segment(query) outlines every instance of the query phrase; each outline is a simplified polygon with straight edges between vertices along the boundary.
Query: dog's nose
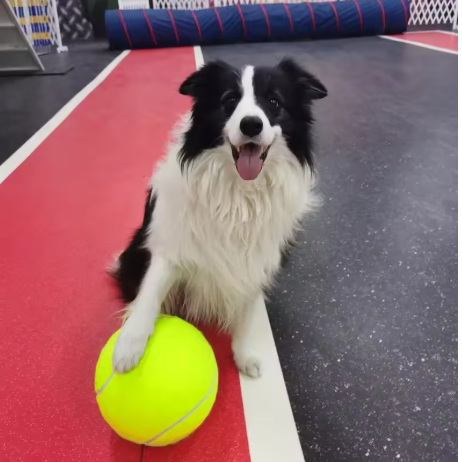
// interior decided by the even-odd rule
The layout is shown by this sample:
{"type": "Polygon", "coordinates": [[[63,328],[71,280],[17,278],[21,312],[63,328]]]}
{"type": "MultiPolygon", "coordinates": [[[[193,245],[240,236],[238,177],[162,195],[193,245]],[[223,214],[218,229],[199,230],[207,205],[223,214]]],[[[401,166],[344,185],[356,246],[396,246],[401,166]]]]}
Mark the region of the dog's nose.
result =
{"type": "Polygon", "coordinates": [[[241,120],[240,125],[240,129],[243,134],[249,137],[254,137],[261,133],[263,128],[263,124],[262,120],[258,117],[254,116],[246,116],[241,120]]]}

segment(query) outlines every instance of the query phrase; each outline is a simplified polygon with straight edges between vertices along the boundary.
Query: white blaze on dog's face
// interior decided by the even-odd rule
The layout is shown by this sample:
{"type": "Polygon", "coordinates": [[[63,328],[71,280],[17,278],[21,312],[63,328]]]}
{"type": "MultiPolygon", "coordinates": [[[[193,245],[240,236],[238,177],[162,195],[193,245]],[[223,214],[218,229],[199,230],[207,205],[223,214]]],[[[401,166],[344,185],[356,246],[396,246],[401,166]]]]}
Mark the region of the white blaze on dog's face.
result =
{"type": "Polygon", "coordinates": [[[180,93],[192,96],[194,100],[191,118],[191,124],[185,135],[179,158],[182,167],[193,164],[195,160],[205,152],[221,146],[226,148],[231,154],[238,175],[245,180],[255,180],[265,167],[265,161],[268,156],[278,155],[277,150],[271,149],[279,137],[282,137],[286,145],[302,166],[312,168],[311,143],[309,127],[312,122],[311,109],[311,100],[323,98],[327,95],[327,90],[317,79],[288,58],[275,67],[259,67],[247,66],[240,70],[218,61],[207,64],[189,77],[180,87],[180,93]]]}
{"type": "Polygon", "coordinates": [[[264,160],[266,159],[269,149],[276,137],[281,134],[281,129],[279,125],[272,126],[268,118],[263,110],[257,103],[253,84],[254,70],[254,66],[246,66],[242,73],[241,86],[242,96],[236,108],[224,128],[225,136],[231,145],[238,172],[244,180],[252,180],[256,179],[262,169],[264,160]]]}

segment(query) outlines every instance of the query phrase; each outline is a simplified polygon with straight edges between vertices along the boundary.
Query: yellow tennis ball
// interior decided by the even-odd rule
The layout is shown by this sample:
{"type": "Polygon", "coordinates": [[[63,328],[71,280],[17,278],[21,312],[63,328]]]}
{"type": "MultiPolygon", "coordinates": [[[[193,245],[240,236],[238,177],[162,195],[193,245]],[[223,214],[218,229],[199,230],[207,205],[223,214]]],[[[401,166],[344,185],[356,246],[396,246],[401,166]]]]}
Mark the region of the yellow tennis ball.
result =
{"type": "Polygon", "coordinates": [[[218,387],[218,369],[213,350],[201,332],[187,322],[173,316],[162,316],[157,319],[154,333],[138,366],[126,374],[115,374],[112,369],[112,355],[119,331],[111,337],[101,352],[96,368],[95,387],[99,407],[104,419],[121,437],[136,443],[152,446],[164,446],[178,442],[188,436],[198,428],[209,414],[215,401],[218,387]]]}

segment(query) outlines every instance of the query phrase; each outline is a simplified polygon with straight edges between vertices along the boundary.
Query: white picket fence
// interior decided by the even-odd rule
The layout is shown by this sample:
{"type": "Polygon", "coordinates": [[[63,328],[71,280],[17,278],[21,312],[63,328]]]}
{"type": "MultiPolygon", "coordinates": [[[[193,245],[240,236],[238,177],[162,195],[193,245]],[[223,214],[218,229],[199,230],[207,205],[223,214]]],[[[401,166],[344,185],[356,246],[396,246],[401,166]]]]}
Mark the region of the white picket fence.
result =
{"type": "MultiPolygon", "coordinates": [[[[429,25],[452,24],[454,28],[457,28],[458,18],[458,0],[411,0],[410,5],[410,25],[429,25]]],[[[236,4],[273,3],[284,3],[280,0],[153,0],[153,7],[161,9],[190,9],[194,10],[212,7],[228,6],[236,4]]],[[[119,0],[119,9],[149,9],[149,0],[119,0]]],[[[304,3],[306,0],[291,0],[286,3],[304,3]]],[[[310,2],[321,2],[326,0],[308,0],[310,2]]]]}

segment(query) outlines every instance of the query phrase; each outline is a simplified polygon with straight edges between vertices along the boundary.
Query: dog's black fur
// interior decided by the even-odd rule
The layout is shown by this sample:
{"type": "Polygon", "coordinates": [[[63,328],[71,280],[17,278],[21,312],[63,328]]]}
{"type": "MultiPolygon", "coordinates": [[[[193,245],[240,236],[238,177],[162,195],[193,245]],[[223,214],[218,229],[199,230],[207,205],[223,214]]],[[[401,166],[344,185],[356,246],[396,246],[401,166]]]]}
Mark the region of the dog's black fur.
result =
{"type": "Polygon", "coordinates": [[[151,258],[151,254],[146,246],[146,242],[149,232],[148,228],[151,222],[156,202],[156,196],[152,194],[152,190],[149,188],[147,194],[142,225],[137,229],[132,238],[129,245],[119,257],[114,271],[112,274],[117,284],[124,302],[129,303],[135,299],[138,293],[141,282],[148,268],[151,258]]]}

